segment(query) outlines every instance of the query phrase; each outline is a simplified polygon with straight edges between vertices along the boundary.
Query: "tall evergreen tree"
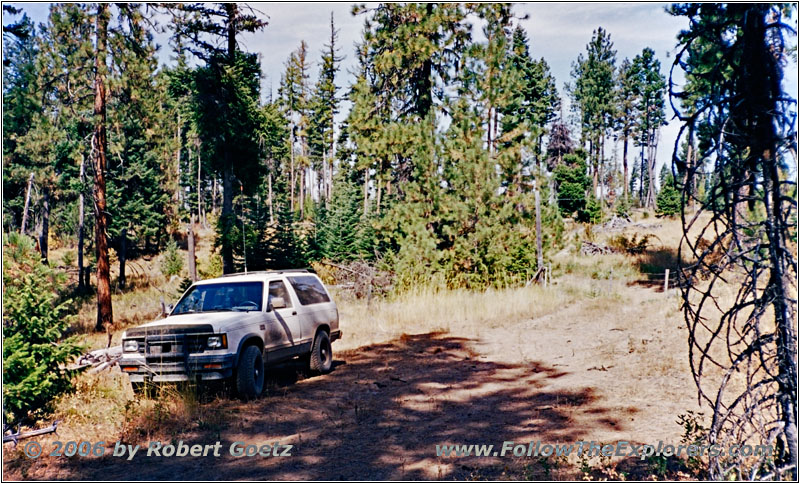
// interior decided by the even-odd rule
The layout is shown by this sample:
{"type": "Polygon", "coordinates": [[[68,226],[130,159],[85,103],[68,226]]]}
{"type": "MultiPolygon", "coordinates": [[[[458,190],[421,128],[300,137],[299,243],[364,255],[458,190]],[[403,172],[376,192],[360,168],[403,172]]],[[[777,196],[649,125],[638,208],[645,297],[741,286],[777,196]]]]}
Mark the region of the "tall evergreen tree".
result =
{"type": "Polygon", "coordinates": [[[644,206],[655,207],[655,176],[656,155],[660,129],[666,122],[664,109],[666,89],[666,79],[660,71],[660,62],[651,48],[646,48],[633,59],[632,68],[637,78],[636,84],[637,90],[639,116],[636,142],[641,147],[640,174],[646,174],[647,192],[644,191],[645,184],[640,184],[640,201],[644,206]]]}
{"type": "Polygon", "coordinates": [[[243,53],[238,47],[237,36],[243,32],[256,32],[266,27],[267,22],[246,7],[234,3],[212,4],[194,3],[169,6],[174,15],[172,25],[174,42],[206,62],[206,66],[198,72],[198,110],[197,121],[200,137],[216,164],[214,168],[221,173],[223,182],[223,203],[218,229],[224,273],[234,272],[232,241],[228,236],[234,226],[236,217],[233,212],[236,178],[244,186],[252,187],[253,169],[257,170],[259,161],[256,131],[258,124],[255,120],[258,102],[260,67],[254,56],[243,53]]]}
{"type": "Polygon", "coordinates": [[[580,54],[572,67],[573,84],[568,86],[568,90],[572,97],[574,109],[579,110],[582,139],[588,143],[589,165],[592,174],[593,190],[596,195],[602,165],[604,161],[604,143],[612,124],[616,110],[615,89],[615,66],[616,54],[609,33],[599,26],[594,32],[591,41],[586,47],[586,55],[580,54]]]}
{"type": "Polygon", "coordinates": [[[322,172],[321,197],[325,199],[327,204],[332,195],[334,149],[334,119],[339,111],[339,98],[337,93],[336,78],[340,63],[344,58],[338,55],[338,48],[337,44],[338,32],[334,25],[333,14],[331,13],[330,36],[323,52],[320,64],[320,73],[311,103],[311,111],[309,140],[311,156],[317,160],[322,172]]]}

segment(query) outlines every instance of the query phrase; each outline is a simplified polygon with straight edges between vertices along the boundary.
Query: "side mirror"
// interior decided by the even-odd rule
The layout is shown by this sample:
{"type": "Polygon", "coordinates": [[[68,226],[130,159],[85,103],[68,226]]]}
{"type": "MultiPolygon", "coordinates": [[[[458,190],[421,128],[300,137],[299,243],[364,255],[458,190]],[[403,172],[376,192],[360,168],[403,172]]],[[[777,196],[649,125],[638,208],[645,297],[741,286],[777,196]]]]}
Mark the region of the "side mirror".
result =
{"type": "Polygon", "coordinates": [[[271,297],[270,300],[270,309],[279,309],[286,308],[286,303],[283,297],[271,297]]]}

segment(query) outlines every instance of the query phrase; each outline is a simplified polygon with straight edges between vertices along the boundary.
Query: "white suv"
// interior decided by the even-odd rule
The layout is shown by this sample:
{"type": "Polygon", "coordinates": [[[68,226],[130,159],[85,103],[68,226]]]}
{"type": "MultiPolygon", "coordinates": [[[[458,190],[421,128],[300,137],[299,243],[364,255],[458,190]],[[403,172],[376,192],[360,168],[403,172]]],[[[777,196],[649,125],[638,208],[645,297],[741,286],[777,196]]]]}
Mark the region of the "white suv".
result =
{"type": "Polygon", "coordinates": [[[265,367],[294,358],[305,358],[311,372],[328,373],[332,366],[331,342],[341,337],[337,307],[317,275],[304,270],[285,270],[228,275],[195,283],[184,294],[167,318],[125,331],[122,338],[123,352],[119,367],[128,374],[135,392],[140,392],[151,382],[196,381],[233,379],[238,395],[252,399],[263,391],[265,367]]]}

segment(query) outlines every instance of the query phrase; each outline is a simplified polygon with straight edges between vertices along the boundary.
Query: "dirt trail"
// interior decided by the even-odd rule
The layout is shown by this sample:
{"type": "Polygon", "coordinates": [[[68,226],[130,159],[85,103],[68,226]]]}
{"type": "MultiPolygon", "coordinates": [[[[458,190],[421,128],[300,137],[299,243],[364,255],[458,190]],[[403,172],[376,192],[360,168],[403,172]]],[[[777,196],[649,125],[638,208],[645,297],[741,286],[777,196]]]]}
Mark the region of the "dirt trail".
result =
{"type": "MultiPolygon", "coordinates": [[[[192,444],[222,441],[223,457],[146,457],[141,450],[131,463],[117,457],[41,459],[26,470],[26,479],[132,480],[187,480],[448,479],[559,478],[576,477],[575,468],[561,469],[534,458],[494,457],[447,458],[435,456],[436,444],[493,444],[499,448],[503,441],[558,443],[571,443],[577,440],[679,443],[680,429],[675,423],[677,415],[697,406],[685,358],[686,337],[672,297],[644,287],[619,285],[618,301],[576,302],[544,317],[475,330],[453,326],[448,333],[417,334],[336,354],[335,370],[328,376],[305,378],[295,366],[273,372],[267,396],[249,404],[220,398],[204,404],[214,417],[170,438],[192,444]],[[226,451],[234,440],[257,444],[278,442],[293,445],[292,457],[230,457],[226,451]]],[[[12,479],[20,470],[5,468],[12,479]]]]}

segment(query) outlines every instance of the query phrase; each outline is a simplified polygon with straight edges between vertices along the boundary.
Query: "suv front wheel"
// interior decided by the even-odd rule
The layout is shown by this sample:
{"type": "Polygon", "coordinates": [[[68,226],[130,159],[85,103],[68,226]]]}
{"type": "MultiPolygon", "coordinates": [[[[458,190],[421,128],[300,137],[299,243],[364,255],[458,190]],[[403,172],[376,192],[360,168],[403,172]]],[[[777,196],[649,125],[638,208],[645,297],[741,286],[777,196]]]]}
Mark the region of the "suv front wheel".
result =
{"type": "Polygon", "coordinates": [[[248,346],[243,352],[239,359],[239,363],[237,367],[236,382],[237,393],[243,398],[247,400],[255,398],[262,393],[264,382],[264,366],[261,352],[257,346],[248,346]]]}
{"type": "Polygon", "coordinates": [[[323,374],[330,372],[333,359],[330,339],[326,331],[320,331],[316,335],[309,360],[309,368],[311,372],[323,374]]]}

